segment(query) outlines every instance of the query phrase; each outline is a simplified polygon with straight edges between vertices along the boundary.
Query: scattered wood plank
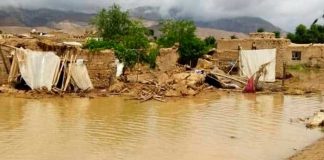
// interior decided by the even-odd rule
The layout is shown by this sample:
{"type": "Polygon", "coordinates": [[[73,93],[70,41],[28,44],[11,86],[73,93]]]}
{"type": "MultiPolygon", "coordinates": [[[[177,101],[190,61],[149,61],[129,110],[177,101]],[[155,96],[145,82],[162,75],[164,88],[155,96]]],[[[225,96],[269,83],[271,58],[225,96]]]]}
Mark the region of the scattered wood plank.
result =
{"type": "Polygon", "coordinates": [[[242,84],[245,85],[247,84],[247,82],[240,80],[231,76],[226,75],[217,73],[212,73],[218,76],[233,80],[242,84]]]}

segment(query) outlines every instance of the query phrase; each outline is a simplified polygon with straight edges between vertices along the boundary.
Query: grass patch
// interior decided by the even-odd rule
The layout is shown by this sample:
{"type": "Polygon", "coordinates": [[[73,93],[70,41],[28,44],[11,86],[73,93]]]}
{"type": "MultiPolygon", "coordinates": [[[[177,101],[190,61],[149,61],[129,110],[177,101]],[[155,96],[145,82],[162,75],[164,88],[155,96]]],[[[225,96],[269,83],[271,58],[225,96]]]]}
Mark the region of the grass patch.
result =
{"type": "Polygon", "coordinates": [[[309,68],[302,64],[298,64],[296,65],[292,65],[288,66],[289,71],[290,70],[297,71],[305,71],[309,68]]]}

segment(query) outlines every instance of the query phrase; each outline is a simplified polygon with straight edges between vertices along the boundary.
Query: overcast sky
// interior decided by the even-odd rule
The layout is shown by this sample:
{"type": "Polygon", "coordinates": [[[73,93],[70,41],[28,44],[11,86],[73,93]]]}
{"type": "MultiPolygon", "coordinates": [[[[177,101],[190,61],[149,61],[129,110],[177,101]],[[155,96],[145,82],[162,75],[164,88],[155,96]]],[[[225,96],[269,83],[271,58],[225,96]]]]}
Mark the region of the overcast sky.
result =
{"type": "MultiPolygon", "coordinates": [[[[177,7],[182,9],[182,14],[186,15],[190,15],[197,19],[215,19],[224,17],[245,16],[255,16],[263,18],[288,31],[293,31],[296,25],[301,23],[309,25],[313,22],[315,18],[320,17],[324,12],[324,0],[1,0],[0,6],[16,6],[24,8],[50,8],[68,10],[72,10],[88,12],[94,12],[102,7],[108,6],[114,2],[120,4],[125,9],[141,6],[157,6],[161,7],[161,13],[165,14],[168,9],[172,7],[177,7]]],[[[320,23],[324,24],[323,19],[320,23]]]]}

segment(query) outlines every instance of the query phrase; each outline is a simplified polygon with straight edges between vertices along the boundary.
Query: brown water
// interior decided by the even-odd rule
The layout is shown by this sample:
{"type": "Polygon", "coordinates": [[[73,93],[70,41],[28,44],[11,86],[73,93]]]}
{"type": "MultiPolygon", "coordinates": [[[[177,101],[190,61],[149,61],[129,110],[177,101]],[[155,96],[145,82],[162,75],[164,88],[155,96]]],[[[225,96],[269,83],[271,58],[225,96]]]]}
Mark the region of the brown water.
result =
{"type": "Polygon", "coordinates": [[[131,101],[126,101],[122,98],[82,99],[58,99],[30,100],[4,97],[0,97],[0,160],[116,160],[164,160],[168,159],[175,160],[215,160],[222,159],[245,160],[274,160],[283,159],[295,153],[297,149],[302,149],[324,135],[318,130],[307,130],[303,124],[291,123],[290,119],[312,115],[314,111],[324,108],[324,97],[320,95],[308,97],[299,96],[265,95],[258,96],[234,94],[220,96],[212,95],[202,98],[176,100],[165,103],[152,102],[142,103],[131,101]]]}

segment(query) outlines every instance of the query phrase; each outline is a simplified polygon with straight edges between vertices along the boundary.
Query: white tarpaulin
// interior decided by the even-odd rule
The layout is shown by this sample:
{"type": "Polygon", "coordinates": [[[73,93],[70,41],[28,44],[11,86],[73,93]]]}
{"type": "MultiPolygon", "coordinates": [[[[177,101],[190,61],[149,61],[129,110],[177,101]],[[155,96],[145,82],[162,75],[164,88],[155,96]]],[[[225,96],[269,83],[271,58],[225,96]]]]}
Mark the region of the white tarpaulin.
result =
{"type": "Polygon", "coordinates": [[[71,70],[71,75],[73,80],[78,87],[82,90],[86,90],[93,89],[93,86],[91,81],[85,64],[80,61],[82,60],[77,60],[77,63],[73,64],[72,63],[71,70]]]}
{"type": "Polygon", "coordinates": [[[269,63],[270,64],[266,66],[266,72],[263,73],[260,78],[260,81],[271,82],[275,82],[276,70],[275,72],[276,66],[276,49],[265,49],[261,50],[241,50],[240,53],[240,66],[241,76],[247,77],[249,78],[253,76],[260,68],[263,64],[265,64],[269,63]]]}
{"type": "Polygon", "coordinates": [[[117,67],[116,76],[116,77],[120,77],[123,73],[124,65],[125,67],[124,63],[120,63],[120,62],[117,58],[115,62],[115,63],[117,67]]]}
{"type": "Polygon", "coordinates": [[[22,49],[17,49],[16,52],[16,56],[18,60],[19,70],[21,74],[21,75],[27,84],[31,89],[40,89],[44,87],[51,91],[54,80],[55,73],[58,71],[60,63],[60,58],[53,52],[41,52],[22,49]]]}

